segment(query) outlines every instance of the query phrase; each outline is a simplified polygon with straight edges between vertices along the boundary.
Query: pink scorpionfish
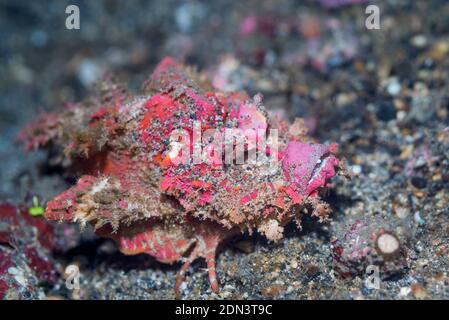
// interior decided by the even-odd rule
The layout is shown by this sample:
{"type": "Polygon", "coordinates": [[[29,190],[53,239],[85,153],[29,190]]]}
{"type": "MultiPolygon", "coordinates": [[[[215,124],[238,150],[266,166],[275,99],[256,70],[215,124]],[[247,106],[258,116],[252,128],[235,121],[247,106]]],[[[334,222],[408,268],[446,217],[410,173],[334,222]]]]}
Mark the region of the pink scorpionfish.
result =
{"type": "Polygon", "coordinates": [[[97,234],[114,240],[121,252],[127,255],[146,253],[163,263],[184,262],[176,278],[175,289],[178,295],[188,267],[197,258],[205,258],[211,289],[217,293],[219,288],[215,269],[217,248],[222,242],[239,233],[258,231],[272,241],[282,240],[284,225],[293,220],[299,224],[302,213],[310,213],[324,220],[329,216],[329,206],[321,200],[319,194],[340,169],[339,161],[334,155],[337,146],[313,143],[306,135],[302,121],[298,119],[291,125],[275,117],[270,118],[264,108],[260,93],[251,99],[244,93],[226,93],[214,91],[203,79],[171,58],[165,58],[157,67],[145,85],[142,96],[133,96],[120,86],[107,81],[101,84],[99,94],[80,104],[70,105],[61,112],[41,115],[37,121],[23,129],[19,136],[29,150],[45,146],[57,152],[59,162],[80,176],[75,185],[48,202],[45,214],[46,219],[92,224],[97,234]],[[229,162],[221,161],[227,156],[218,150],[226,143],[231,152],[243,151],[245,158],[253,150],[260,156],[256,160],[237,164],[233,156],[229,162]],[[176,144],[185,146],[183,155],[191,156],[196,148],[200,147],[202,161],[177,161],[182,153],[176,144]],[[243,144],[238,145],[237,139],[220,134],[227,130],[243,135],[243,144]],[[277,130],[277,152],[265,137],[277,130]],[[195,136],[211,129],[216,133],[193,143],[195,136]],[[172,133],[180,130],[188,134],[174,139],[172,133]],[[268,163],[262,159],[271,159],[268,163]]]}

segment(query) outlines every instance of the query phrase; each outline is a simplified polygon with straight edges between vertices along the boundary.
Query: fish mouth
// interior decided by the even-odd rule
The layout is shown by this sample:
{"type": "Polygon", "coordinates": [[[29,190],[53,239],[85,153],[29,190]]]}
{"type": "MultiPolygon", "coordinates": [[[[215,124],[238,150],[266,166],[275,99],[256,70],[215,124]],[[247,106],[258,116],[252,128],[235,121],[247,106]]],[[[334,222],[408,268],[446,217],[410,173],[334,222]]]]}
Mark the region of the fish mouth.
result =
{"type": "Polygon", "coordinates": [[[324,187],[331,178],[336,175],[336,167],[338,167],[339,162],[337,158],[329,151],[317,160],[317,161],[307,185],[306,193],[310,194],[318,190],[319,188],[324,187]]]}
{"type": "Polygon", "coordinates": [[[58,199],[48,202],[44,215],[46,219],[51,220],[69,221],[73,220],[73,209],[70,203],[70,200],[60,201],[58,199]],[[66,201],[66,204],[62,203],[66,201]]]}
{"type": "Polygon", "coordinates": [[[327,180],[336,174],[334,166],[338,166],[338,161],[333,154],[337,148],[335,144],[326,145],[291,141],[286,148],[285,155],[282,161],[285,176],[289,182],[294,183],[299,190],[300,194],[304,196],[308,196],[321,186],[325,186],[327,180]]]}

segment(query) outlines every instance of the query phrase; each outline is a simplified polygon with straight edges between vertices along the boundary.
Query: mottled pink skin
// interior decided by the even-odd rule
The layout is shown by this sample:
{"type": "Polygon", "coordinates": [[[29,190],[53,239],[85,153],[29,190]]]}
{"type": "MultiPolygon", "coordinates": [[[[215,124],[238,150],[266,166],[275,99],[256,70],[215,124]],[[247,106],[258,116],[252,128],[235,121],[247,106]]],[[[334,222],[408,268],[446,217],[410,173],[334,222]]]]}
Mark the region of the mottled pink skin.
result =
{"type": "Polygon", "coordinates": [[[243,130],[250,129],[256,129],[263,130],[264,133],[267,128],[266,117],[259,111],[258,111],[256,106],[252,104],[245,104],[239,107],[238,124],[239,128],[243,130]]]}
{"type": "MultiPolygon", "coordinates": [[[[259,135],[261,133],[265,134],[268,126],[267,124],[267,120],[264,114],[258,110],[256,105],[253,103],[246,103],[239,106],[238,115],[237,121],[239,129],[241,129],[247,138],[251,141],[259,141],[260,138],[259,135]]],[[[262,97],[260,94],[255,96],[255,99],[261,103],[262,97]]]]}
{"type": "Polygon", "coordinates": [[[52,134],[50,133],[54,128],[58,126],[59,119],[57,115],[48,113],[44,113],[39,116],[38,122],[37,120],[34,125],[25,127],[26,128],[22,129],[18,136],[18,140],[25,142],[25,150],[28,151],[34,150],[38,148],[47,144],[51,139],[52,134]]]}

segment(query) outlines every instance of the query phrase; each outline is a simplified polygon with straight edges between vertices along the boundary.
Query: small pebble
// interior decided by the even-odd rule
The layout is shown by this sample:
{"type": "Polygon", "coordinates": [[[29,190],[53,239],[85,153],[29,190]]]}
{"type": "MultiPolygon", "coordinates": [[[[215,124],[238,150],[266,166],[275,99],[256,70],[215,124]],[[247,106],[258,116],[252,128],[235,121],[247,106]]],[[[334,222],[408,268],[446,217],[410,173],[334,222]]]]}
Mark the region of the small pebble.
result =
{"type": "Polygon", "coordinates": [[[78,70],[78,78],[81,83],[86,87],[93,84],[101,75],[102,71],[100,65],[95,61],[91,59],[84,59],[81,63],[78,70]]]}
{"type": "Polygon", "coordinates": [[[413,186],[419,189],[423,189],[426,188],[427,184],[427,180],[421,177],[418,177],[416,176],[411,178],[411,182],[413,186]]]}
{"type": "Polygon", "coordinates": [[[359,175],[362,171],[362,167],[359,165],[353,165],[352,167],[352,171],[355,175],[359,175]]]}
{"type": "Polygon", "coordinates": [[[424,299],[427,297],[427,293],[426,289],[420,284],[417,283],[413,284],[412,284],[410,288],[413,295],[416,299],[424,299]]]}
{"type": "Polygon", "coordinates": [[[399,296],[404,297],[408,296],[411,292],[411,288],[409,287],[401,287],[400,290],[399,296]]]}
{"type": "Polygon", "coordinates": [[[279,284],[273,284],[263,288],[261,291],[262,295],[268,297],[275,297],[283,293],[286,289],[287,288],[283,285],[279,284]]]}
{"type": "Polygon", "coordinates": [[[384,101],[379,104],[377,112],[377,118],[382,121],[388,121],[392,120],[396,118],[396,110],[392,102],[384,101]]]}
{"type": "Polygon", "coordinates": [[[416,222],[421,225],[424,225],[425,224],[425,220],[423,220],[420,216],[420,212],[418,211],[416,211],[414,215],[414,218],[415,222],[416,222]]]}
{"type": "Polygon", "coordinates": [[[387,89],[388,93],[393,96],[397,95],[401,91],[401,87],[400,83],[396,80],[394,80],[388,85],[387,89]]]}
{"type": "Polygon", "coordinates": [[[291,268],[296,269],[298,266],[297,260],[296,259],[292,259],[291,263],[290,264],[291,268]]]}
{"type": "Polygon", "coordinates": [[[410,213],[410,210],[406,207],[398,206],[399,207],[395,207],[394,211],[395,211],[396,216],[401,219],[405,219],[410,213]]]}
{"type": "Polygon", "coordinates": [[[428,42],[426,37],[423,35],[417,35],[411,38],[411,44],[416,47],[418,48],[422,48],[426,46],[427,46],[428,42]]]}

